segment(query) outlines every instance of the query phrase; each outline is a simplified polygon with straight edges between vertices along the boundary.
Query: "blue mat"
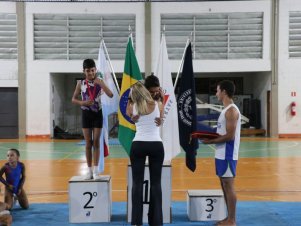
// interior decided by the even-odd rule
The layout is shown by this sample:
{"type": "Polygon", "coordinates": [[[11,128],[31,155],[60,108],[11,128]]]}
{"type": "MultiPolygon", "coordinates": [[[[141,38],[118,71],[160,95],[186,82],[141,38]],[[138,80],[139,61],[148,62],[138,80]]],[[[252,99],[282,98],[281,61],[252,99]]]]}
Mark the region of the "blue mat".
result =
{"type": "MultiPolygon", "coordinates": [[[[66,226],[75,225],[79,226],[81,225],[85,226],[106,225],[131,225],[126,222],[126,202],[113,202],[111,223],[100,223],[78,224],[69,224],[69,213],[68,204],[64,203],[60,204],[31,204],[29,210],[23,210],[17,207],[12,210],[13,220],[13,226],[66,226]]],[[[237,225],[244,226],[252,226],[256,225],[261,226],[301,226],[301,202],[243,202],[238,202],[237,209],[237,225]]],[[[186,202],[172,202],[172,223],[167,225],[176,225],[180,226],[193,225],[214,225],[215,222],[189,222],[186,212],[186,202]]]]}

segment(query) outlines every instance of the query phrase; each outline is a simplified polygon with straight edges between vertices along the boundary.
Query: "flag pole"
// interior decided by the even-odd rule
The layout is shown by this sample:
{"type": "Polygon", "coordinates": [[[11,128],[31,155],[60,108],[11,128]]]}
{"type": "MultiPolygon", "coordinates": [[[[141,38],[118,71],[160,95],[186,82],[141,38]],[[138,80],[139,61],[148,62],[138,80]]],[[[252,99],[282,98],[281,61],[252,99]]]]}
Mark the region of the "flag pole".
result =
{"type": "Polygon", "coordinates": [[[161,31],[161,40],[160,47],[158,53],[157,64],[155,70],[155,74],[159,79],[161,86],[164,91],[164,98],[166,102],[164,106],[164,110],[163,123],[161,127],[161,136],[165,150],[164,162],[170,162],[175,156],[180,153],[179,135],[177,109],[177,102],[175,97],[171,71],[170,62],[168,56],[167,48],[166,43],[166,30],[164,24],[161,31]]]}
{"type": "Polygon", "coordinates": [[[134,43],[132,33],[131,25],[130,24],[128,29],[129,33],[129,38],[131,38],[133,48],[134,50],[134,43]]]}
{"type": "Polygon", "coordinates": [[[103,44],[106,56],[107,56],[109,63],[112,73],[112,76],[116,87],[119,95],[120,92],[120,89],[118,84],[114,70],[112,65],[111,62],[106,46],[103,37],[101,43],[103,44]]]}
{"type": "Polygon", "coordinates": [[[174,88],[175,90],[178,82],[179,75],[183,65],[185,55],[186,51],[187,48],[190,41],[190,38],[188,38],[186,44],[182,57],[181,61],[177,74],[176,79],[174,84],[174,88]]]}
{"type": "Polygon", "coordinates": [[[165,26],[164,24],[163,29],[161,37],[161,41],[162,39],[162,37],[165,36],[165,26]]]}

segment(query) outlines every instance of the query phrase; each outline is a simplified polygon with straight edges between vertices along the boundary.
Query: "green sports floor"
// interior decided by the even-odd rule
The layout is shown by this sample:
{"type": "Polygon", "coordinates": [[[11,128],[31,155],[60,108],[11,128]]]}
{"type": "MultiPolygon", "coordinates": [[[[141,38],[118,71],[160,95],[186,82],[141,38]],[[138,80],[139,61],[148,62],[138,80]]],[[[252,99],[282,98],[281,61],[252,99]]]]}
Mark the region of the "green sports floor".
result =
{"type": "MultiPolygon", "coordinates": [[[[20,151],[22,160],[35,160],[39,159],[48,160],[75,159],[85,159],[84,150],[84,142],[79,140],[71,141],[63,141],[59,140],[47,141],[21,141],[15,142],[4,140],[6,141],[0,141],[0,160],[6,160],[6,153],[9,148],[16,148],[20,151]]],[[[301,156],[301,139],[288,140],[260,138],[252,139],[247,138],[246,140],[242,139],[240,147],[240,152],[239,154],[240,158],[269,157],[288,157],[301,156]]],[[[117,143],[119,142],[113,139],[110,142],[110,154],[108,158],[127,158],[127,155],[123,148],[117,143]]],[[[200,144],[197,156],[198,158],[207,157],[214,157],[214,148],[211,146],[200,144]]],[[[178,158],[184,157],[185,153],[181,152],[177,157],[178,158]]]]}

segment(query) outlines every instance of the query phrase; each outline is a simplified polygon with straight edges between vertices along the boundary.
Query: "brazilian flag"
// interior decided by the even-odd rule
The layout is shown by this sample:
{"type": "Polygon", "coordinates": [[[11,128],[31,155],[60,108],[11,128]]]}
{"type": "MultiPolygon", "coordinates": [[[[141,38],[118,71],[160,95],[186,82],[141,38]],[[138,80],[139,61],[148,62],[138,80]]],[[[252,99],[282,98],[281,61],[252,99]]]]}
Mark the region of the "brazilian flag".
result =
{"type": "Polygon", "coordinates": [[[118,136],[119,140],[121,144],[129,155],[132,141],[134,137],[136,129],[134,124],[131,120],[126,114],[126,107],[128,102],[128,98],[130,91],[130,87],[134,84],[139,80],[142,80],[142,77],[135,54],[132,44],[132,39],[130,35],[128,42],[126,52],[124,69],[120,94],[120,98],[118,114],[119,125],[118,136]]]}

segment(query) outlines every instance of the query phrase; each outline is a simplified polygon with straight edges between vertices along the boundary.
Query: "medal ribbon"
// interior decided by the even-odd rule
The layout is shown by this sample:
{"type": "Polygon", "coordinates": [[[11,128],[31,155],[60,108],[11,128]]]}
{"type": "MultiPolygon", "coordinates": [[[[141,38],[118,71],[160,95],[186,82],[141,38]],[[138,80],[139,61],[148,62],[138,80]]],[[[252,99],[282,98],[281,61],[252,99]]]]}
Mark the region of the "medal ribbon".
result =
{"type": "Polygon", "coordinates": [[[87,79],[86,78],[86,82],[89,95],[91,100],[94,101],[95,97],[96,90],[96,86],[94,85],[93,93],[92,94],[91,88],[89,84],[87,79]]]}

